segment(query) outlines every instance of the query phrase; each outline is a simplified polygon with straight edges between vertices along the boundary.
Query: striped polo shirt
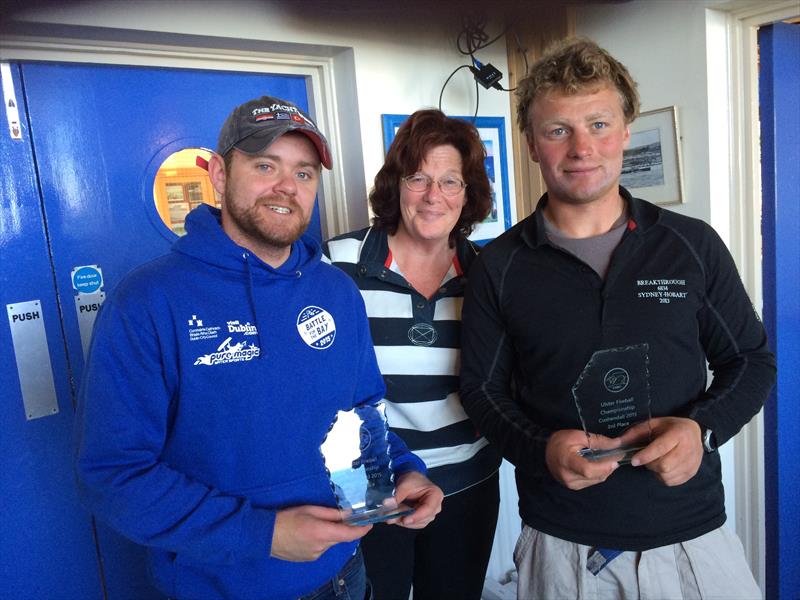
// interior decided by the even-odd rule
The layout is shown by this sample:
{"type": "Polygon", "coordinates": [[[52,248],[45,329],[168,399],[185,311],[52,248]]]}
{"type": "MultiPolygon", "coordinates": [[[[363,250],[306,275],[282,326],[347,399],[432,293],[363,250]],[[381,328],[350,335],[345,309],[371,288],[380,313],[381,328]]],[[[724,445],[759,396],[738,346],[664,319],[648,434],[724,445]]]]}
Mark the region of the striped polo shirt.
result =
{"type": "Polygon", "coordinates": [[[385,230],[367,228],[334,238],[324,245],[323,250],[330,262],[350,275],[361,291],[365,304],[378,363],[386,385],[386,413],[390,428],[427,464],[429,478],[448,495],[463,490],[484,480],[499,469],[500,457],[478,432],[463,410],[458,395],[460,359],[460,321],[466,273],[477,254],[477,247],[469,241],[460,243],[452,265],[436,294],[429,299],[417,292],[401,274],[391,255],[385,230]]]}

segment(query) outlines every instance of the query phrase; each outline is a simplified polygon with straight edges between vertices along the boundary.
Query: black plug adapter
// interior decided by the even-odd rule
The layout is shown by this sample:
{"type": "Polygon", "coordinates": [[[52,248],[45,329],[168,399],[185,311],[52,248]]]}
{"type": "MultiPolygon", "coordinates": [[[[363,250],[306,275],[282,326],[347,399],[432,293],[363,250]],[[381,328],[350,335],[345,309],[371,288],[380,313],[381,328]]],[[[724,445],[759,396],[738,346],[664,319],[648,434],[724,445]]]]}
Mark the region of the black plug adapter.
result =
{"type": "Polygon", "coordinates": [[[473,66],[469,67],[477,81],[484,87],[488,89],[498,82],[503,76],[499,70],[489,63],[485,63],[487,64],[481,65],[479,69],[473,66]]]}

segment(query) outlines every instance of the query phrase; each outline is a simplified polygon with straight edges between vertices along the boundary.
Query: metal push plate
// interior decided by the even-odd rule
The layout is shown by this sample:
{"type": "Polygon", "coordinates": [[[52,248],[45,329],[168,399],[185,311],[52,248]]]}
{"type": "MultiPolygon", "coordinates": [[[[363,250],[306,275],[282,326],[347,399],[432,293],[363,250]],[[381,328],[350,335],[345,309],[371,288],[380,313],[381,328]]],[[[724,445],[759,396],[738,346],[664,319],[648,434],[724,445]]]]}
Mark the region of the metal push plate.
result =
{"type": "Polygon", "coordinates": [[[30,420],[55,414],[59,412],[41,304],[39,299],[6,305],[26,418],[30,420]]]}

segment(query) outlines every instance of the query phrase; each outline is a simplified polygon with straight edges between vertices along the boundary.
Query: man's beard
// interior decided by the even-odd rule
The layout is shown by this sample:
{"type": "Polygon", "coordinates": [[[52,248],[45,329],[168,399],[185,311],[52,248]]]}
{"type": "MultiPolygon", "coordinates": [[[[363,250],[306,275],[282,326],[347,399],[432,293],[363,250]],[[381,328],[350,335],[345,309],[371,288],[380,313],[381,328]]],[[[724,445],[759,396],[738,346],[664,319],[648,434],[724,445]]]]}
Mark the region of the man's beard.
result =
{"type": "Polygon", "coordinates": [[[246,209],[240,207],[232,200],[227,189],[224,196],[228,215],[237,228],[253,240],[259,243],[279,249],[287,247],[302,236],[309,224],[309,220],[302,221],[300,208],[294,199],[271,195],[258,198],[256,204],[246,209]],[[259,218],[259,211],[270,210],[266,205],[271,204],[273,199],[278,200],[275,204],[288,207],[292,213],[283,226],[277,226],[259,218]]]}

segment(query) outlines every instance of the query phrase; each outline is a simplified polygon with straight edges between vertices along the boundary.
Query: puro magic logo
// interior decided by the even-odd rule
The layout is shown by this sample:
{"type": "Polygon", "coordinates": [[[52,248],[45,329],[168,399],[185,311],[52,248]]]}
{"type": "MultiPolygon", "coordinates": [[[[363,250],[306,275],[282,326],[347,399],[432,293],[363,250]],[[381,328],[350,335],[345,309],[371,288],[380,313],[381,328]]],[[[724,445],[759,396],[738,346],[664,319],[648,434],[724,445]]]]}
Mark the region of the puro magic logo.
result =
{"type": "Polygon", "coordinates": [[[214,366],[215,365],[249,361],[260,355],[260,348],[249,342],[242,342],[232,343],[232,338],[228,337],[218,348],[215,352],[198,357],[194,363],[196,365],[214,366]]]}

